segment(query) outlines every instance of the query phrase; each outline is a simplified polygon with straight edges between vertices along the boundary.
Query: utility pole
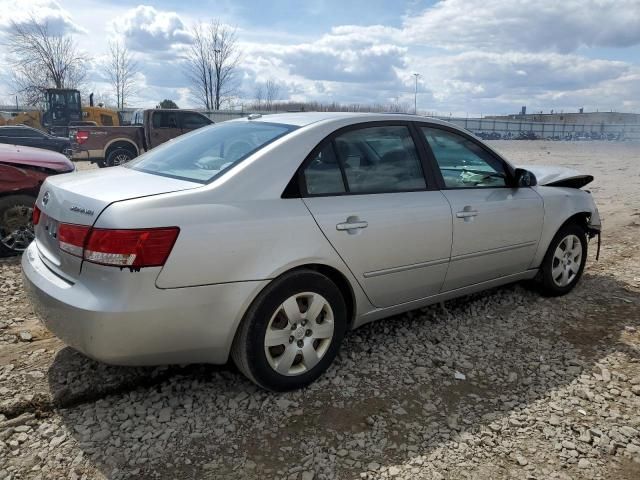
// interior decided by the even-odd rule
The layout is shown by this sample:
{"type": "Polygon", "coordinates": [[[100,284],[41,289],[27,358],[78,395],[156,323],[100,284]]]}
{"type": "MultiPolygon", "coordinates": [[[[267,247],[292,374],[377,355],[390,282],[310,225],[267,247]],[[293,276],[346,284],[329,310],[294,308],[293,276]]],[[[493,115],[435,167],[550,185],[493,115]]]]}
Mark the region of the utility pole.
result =
{"type": "Polygon", "coordinates": [[[417,114],[417,95],[418,83],[418,79],[420,75],[419,73],[413,73],[414,78],[415,76],[415,81],[414,100],[414,114],[418,115],[417,114]]]}

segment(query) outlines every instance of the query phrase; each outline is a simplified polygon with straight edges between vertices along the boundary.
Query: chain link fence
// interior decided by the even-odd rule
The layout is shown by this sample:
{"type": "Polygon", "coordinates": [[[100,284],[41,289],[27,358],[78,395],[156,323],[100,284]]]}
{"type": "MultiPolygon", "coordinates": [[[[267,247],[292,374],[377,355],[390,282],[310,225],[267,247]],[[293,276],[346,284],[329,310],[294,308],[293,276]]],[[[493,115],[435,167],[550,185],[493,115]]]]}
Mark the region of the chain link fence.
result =
{"type": "Polygon", "coordinates": [[[466,129],[483,138],[490,139],[542,139],[565,140],[640,140],[640,124],[578,124],[556,123],[510,120],[509,121],[488,119],[472,118],[438,117],[466,129]]]}
{"type": "MultiPolygon", "coordinates": [[[[580,124],[556,123],[510,120],[510,121],[478,118],[444,117],[434,117],[451,123],[470,131],[481,138],[490,139],[530,139],[573,140],[615,140],[619,141],[628,140],[640,140],[640,124],[580,124]]],[[[216,123],[237,118],[245,117],[253,113],[258,113],[265,115],[284,112],[267,111],[259,112],[239,111],[200,111],[216,123]]]]}

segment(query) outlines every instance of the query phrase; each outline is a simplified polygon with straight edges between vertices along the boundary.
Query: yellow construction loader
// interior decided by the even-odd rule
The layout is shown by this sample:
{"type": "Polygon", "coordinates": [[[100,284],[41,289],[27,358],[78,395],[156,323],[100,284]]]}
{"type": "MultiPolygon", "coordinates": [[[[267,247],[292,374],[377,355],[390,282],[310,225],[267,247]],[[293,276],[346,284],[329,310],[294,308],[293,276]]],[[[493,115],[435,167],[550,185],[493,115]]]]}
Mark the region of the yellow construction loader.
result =
{"type": "Polygon", "coordinates": [[[93,106],[93,94],[90,95],[90,106],[81,107],[80,91],[73,89],[46,89],[45,94],[45,108],[43,112],[38,110],[19,112],[0,112],[0,125],[11,125],[24,124],[61,136],[67,136],[69,126],[80,125],[117,126],[121,124],[118,112],[99,106],[93,106]]]}

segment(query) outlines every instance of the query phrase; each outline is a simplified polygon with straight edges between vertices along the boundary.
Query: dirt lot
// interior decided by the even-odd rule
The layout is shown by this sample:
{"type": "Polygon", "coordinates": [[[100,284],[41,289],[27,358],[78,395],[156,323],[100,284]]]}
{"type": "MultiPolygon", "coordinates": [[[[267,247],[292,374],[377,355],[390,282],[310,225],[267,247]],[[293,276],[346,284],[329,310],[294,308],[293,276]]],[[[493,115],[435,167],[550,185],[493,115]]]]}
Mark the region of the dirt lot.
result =
{"type": "Polygon", "coordinates": [[[640,143],[496,141],[494,146],[517,164],[564,164],[596,175],[591,189],[599,204],[605,227],[600,261],[595,263],[593,250],[582,282],[570,296],[547,300],[518,284],[410,313],[364,327],[348,335],[336,363],[322,379],[304,391],[275,395],[258,390],[229,365],[150,368],[117,368],[97,363],[65,347],[38,324],[24,298],[17,260],[0,261],[0,479],[45,478],[284,478],[288,479],[371,478],[439,479],[482,478],[543,479],[640,479],[640,201],[640,143]]]}

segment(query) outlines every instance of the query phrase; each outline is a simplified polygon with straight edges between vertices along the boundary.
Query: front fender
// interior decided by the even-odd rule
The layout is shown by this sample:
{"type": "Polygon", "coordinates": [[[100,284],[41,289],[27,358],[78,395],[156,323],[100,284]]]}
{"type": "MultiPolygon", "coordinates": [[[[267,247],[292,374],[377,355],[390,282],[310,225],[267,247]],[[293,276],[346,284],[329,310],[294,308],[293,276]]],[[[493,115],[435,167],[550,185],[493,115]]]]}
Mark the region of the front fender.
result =
{"type": "Polygon", "coordinates": [[[543,197],[544,207],[544,215],[543,228],[537,250],[530,268],[538,268],[541,264],[553,238],[561,227],[572,217],[578,214],[584,214],[588,219],[587,227],[594,233],[600,231],[601,225],[599,213],[592,196],[589,192],[575,188],[544,186],[532,187],[543,197]]]}

